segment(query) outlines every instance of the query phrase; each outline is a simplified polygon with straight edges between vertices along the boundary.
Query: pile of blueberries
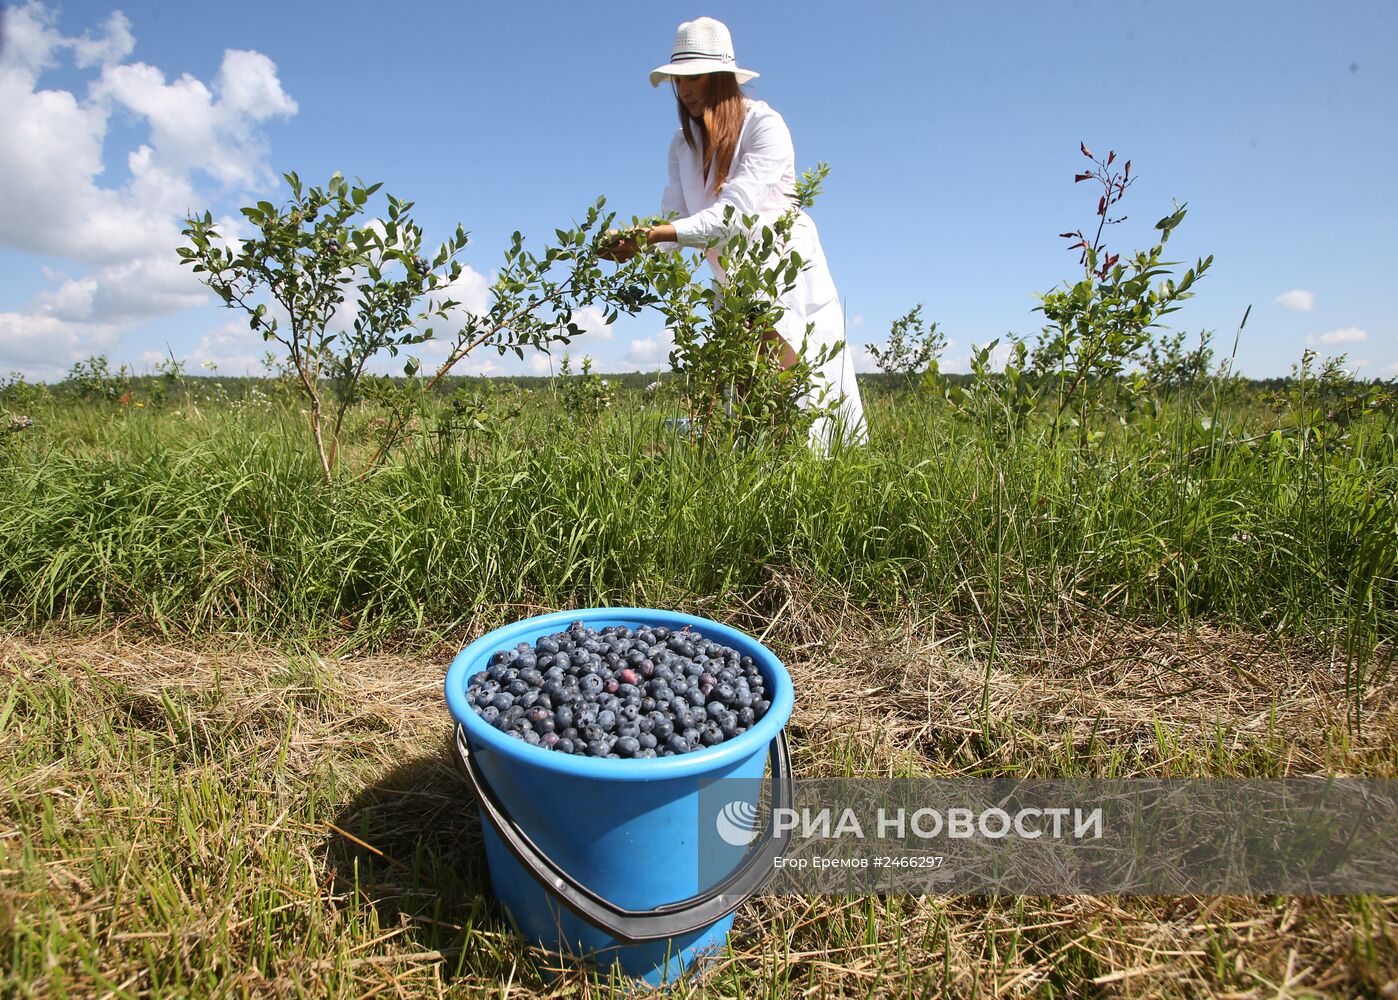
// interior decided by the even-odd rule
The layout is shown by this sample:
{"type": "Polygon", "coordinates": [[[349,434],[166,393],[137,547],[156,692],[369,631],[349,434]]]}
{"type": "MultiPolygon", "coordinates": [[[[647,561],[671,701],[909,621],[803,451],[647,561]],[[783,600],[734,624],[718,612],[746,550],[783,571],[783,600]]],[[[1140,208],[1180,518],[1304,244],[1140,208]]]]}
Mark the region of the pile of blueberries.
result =
{"type": "Polygon", "coordinates": [[[468,678],[467,700],[481,718],[498,729],[535,746],[591,757],[646,758],[675,755],[725,742],[748,729],[764,716],[771,704],[762,676],[752,658],[708,639],[690,628],[608,626],[599,632],[577,620],[567,630],[491,654],[488,668],[468,678]]]}

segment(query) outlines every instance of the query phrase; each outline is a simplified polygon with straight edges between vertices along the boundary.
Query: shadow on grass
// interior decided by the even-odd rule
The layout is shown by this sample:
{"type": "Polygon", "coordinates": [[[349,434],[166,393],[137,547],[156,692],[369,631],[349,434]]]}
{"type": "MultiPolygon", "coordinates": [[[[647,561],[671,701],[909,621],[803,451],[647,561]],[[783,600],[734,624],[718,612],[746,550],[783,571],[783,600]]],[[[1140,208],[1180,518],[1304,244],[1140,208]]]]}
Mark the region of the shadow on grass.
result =
{"type": "Polygon", "coordinates": [[[477,805],[456,767],[449,739],[444,738],[437,752],[403,762],[368,785],[330,821],[337,830],[327,844],[327,862],[340,905],[362,914],[372,911],[372,922],[357,920],[357,935],[362,935],[355,961],[379,964],[441,962],[441,980],[474,989],[499,991],[508,983],[524,990],[581,992],[582,996],[649,993],[649,988],[599,972],[590,961],[532,949],[514,930],[492,894],[477,805]],[[402,929],[379,945],[376,940],[402,929]]]}
{"type": "Polygon", "coordinates": [[[477,807],[454,765],[446,738],[436,753],[406,761],[370,784],[331,820],[338,831],[327,844],[328,865],[334,876],[334,892],[357,908],[373,909],[378,930],[365,941],[403,927],[390,949],[426,959],[428,952],[441,952],[444,978],[499,982],[512,975],[517,983],[527,966],[536,979],[527,950],[492,896],[477,807]]]}

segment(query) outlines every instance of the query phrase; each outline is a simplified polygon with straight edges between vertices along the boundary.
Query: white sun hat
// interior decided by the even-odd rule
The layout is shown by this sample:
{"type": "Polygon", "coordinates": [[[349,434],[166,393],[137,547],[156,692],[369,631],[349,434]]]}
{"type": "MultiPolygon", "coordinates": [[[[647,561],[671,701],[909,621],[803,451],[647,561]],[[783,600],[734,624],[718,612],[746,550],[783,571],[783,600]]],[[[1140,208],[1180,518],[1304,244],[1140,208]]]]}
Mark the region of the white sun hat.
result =
{"type": "Polygon", "coordinates": [[[673,44],[670,62],[652,71],[649,78],[654,88],[667,79],[718,72],[733,72],[741,85],[760,75],[756,72],[737,67],[730,32],[725,24],[709,16],[680,24],[673,44]]]}

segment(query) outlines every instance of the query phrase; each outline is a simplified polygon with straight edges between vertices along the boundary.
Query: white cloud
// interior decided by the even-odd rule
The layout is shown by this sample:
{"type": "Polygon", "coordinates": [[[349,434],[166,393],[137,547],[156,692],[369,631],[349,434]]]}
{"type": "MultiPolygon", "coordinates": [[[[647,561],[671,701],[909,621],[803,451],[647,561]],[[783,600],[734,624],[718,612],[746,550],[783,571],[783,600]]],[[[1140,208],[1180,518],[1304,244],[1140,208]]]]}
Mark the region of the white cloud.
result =
{"type": "Polygon", "coordinates": [[[1283,293],[1275,298],[1275,302],[1290,310],[1308,312],[1314,310],[1315,295],[1312,291],[1300,289],[1294,289],[1283,293]]]}
{"type": "Polygon", "coordinates": [[[494,279],[463,265],[462,272],[455,281],[444,283],[432,296],[437,303],[452,300],[459,303],[448,311],[446,320],[433,326],[437,336],[451,336],[464,326],[471,316],[483,316],[488,310],[491,298],[490,289],[494,279]]]}
{"type": "Polygon", "coordinates": [[[499,364],[491,358],[483,355],[479,357],[473,356],[466,359],[454,370],[454,374],[467,375],[480,375],[480,376],[501,374],[503,370],[499,364]]]}
{"type": "Polygon", "coordinates": [[[1339,344],[1363,342],[1368,339],[1368,332],[1356,327],[1346,327],[1327,332],[1319,335],[1307,335],[1306,342],[1311,345],[1317,344],[1331,346],[1339,344]]]}
{"type": "Polygon", "coordinates": [[[204,288],[175,255],[184,212],[213,198],[197,189],[193,178],[200,173],[222,185],[250,186],[275,180],[266,164],[266,146],[258,126],[270,118],[295,114],[296,104],[281,88],[273,62],[256,52],[227,51],[211,87],[188,75],[169,83],[159,68],[126,61],[136,47],[129,20],[119,12],[110,15],[97,33],[65,38],[56,27],[56,15],[46,4],[34,0],[5,13],[6,54],[0,64],[0,177],[4,178],[5,210],[0,213],[0,244],[63,261],[43,274],[55,287],[40,292],[27,307],[7,312],[0,356],[31,356],[30,345],[52,338],[53,356],[30,361],[47,368],[117,342],[121,332],[151,317],[210,300],[204,288]],[[117,114],[148,127],[148,140],[126,154],[129,177],[123,184],[103,185],[109,120],[117,114]],[[41,88],[41,74],[67,60],[80,70],[97,69],[84,97],[73,91],[41,88]]]}
{"type": "Polygon", "coordinates": [[[613,325],[607,323],[604,312],[597,307],[588,305],[573,311],[571,322],[582,329],[582,333],[572,338],[567,346],[571,353],[581,356],[581,348],[593,347],[599,341],[611,342],[615,336],[613,325]]]}
{"type": "Polygon", "coordinates": [[[669,354],[673,348],[673,338],[670,330],[666,329],[653,336],[633,338],[624,356],[625,361],[644,370],[669,366],[669,354]]]}
{"type": "Polygon", "coordinates": [[[265,164],[265,148],[253,126],[271,117],[289,117],[298,111],[296,103],[282,90],[272,61],[258,52],[227,50],[213,88],[186,74],[167,84],[163,71],[144,63],[108,65],[90,92],[98,102],[119,106],[147,120],[153,144],[165,166],[184,171],[198,168],[226,185],[247,185],[271,179],[265,164]]]}
{"type": "Polygon", "coordinates": [[[876,360],[870,351],[870,344],[852,344],[854,351],[854,364],[857,373],[872,373],[881,371],[876,360]]]}
{"type": "Polygon", "coordinates": [[[195,350],[182,359],[185,363],[187,372],[197,374],[212,365],[220,375],[263,374],[262,356],[270,349],[280,350],[280,345],[264,341],[260,333],[251,329],[247,320],[241,318],[227,321],[204,334],[195,350]]]}
{"type": "Polygon", "coordinates": [[[863,316],[858,314],[849,316],[846,326],[846,332],[852,331],[862,326],[865,320],[863,316]]]}
{"type": "Polygon", "coordinates": [[[1392,376],[1398,376],[1398,362],[1390,364],[1383,370],[1388,374],[1392,376]]]}
{"type": "Polygon", "coordinates": [[[36,379],[56,379],[62,376],[73,362],[94,353],[99,353],[113,346],[119,338],[120,328],[111,324],[72,322],[52,316],[37,316],[11,312],[0,312],[0,370],[19,370],[36,379]]]}

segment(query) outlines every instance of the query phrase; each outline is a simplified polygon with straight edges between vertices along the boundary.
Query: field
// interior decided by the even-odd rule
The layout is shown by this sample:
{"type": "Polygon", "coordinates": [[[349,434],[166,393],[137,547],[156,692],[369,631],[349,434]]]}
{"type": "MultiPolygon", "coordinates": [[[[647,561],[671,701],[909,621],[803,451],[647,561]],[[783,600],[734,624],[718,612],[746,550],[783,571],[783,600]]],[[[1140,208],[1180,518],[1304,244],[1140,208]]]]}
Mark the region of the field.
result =
{"type": "MultiPolygon", "coordinates": [[[[441,681],[452,654],[487,629],[546,609],[631,604],[696,612],[761,636],[791,670],[798,698],[790,730],[797,775],[1249,777],[1324,774],[1398,778],[1398,441],[1392,397],[1347,387],[1219,381],[1155,393],[1143,411],[1090,442],[970,416],[892,379],[866,383],[872,445],[829,461],[764,448],[707,448],[662,427],[677,400],[621,384],[596,414],[576,384],[473,382],[435,400],[388,465],[358,479],[385,418],[368,405],[354,411],[341,444],[343,474],[328,484],[314,456],[297,396],[275,381],[181,379],[169,392],[148,381],[122,399],[59,391],[5,396],[0,419],[0,712],[0,991],[17,996],[280,995],[611,996],[616,985],[522,948],[491,904],[477,821],[450,763],[441,681]]],[[[899,897],[756,899],[740,910],[731,954],[675,996],[1398,996],[1398,898],[899,897]]]]}

